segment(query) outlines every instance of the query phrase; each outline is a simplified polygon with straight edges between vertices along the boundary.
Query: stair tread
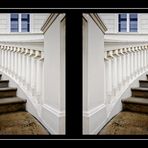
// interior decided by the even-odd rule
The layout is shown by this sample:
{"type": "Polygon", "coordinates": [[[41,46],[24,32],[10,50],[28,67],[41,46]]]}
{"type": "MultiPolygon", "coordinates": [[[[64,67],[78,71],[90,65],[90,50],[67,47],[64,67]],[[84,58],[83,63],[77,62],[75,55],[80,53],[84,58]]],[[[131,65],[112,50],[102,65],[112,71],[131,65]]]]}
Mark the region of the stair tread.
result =
{"type": "Polygon", "coordinates": [[[122,100],[123,103],[127,103],[140,104],[148,105],[148,99],[146,98],[134,97],[130,97],[122,100]]]}
{"type": "Polygon", "coordinates": [[[9,82],[9,80],[0,80],[0,82],[9,82]]]}
{"type": "Polygon", "coordinates": [[[0,91],[6,91],[13,90],[17,90],[17,88],[11,87],[6,87],[4,88],[0,88],[0,91]]]}
{"type": "Polygon", "coordinates": [[[144,87],[134,87],[136,88],[131,88],[131,90],[137,90],[144,91],[148,91],[148,88],[144,87]]]}
{"type": "Polygon", "coordinates": [[[139,80],[139,82],[148,82],[148,80],[139,80]]]}
{"type": "Polygon", "coordinates": [[[0,101],[0,105],[9,104],[10,104],[13,103],[11,104],[16,103],[26,103],[26,100],[23,99],[18,97],[9,97],[7,98],[1,98],[0,101]]]}

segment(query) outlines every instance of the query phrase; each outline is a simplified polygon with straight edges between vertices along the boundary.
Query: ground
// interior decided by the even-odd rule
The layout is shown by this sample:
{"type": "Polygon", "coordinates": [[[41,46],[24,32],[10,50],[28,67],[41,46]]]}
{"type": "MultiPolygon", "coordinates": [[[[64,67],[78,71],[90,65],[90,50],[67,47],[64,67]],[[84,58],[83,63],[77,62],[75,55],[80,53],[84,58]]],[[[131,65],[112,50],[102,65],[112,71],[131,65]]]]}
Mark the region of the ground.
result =
{"type": "Polygon", "coordinates": [[[148,114],[132,112],[124,111],[122,111],[117,115],[110,121],[106,124],[104,128],[97,134],[99,135],[148,135],[148,114]]]}
{"type": "Polygon", "coordinates": [[[4,114],[0,114],[0,135],[49,135],[48,131],[29,113],[24,111],[20,111],[18,112],[8,113],[4,114]]]}

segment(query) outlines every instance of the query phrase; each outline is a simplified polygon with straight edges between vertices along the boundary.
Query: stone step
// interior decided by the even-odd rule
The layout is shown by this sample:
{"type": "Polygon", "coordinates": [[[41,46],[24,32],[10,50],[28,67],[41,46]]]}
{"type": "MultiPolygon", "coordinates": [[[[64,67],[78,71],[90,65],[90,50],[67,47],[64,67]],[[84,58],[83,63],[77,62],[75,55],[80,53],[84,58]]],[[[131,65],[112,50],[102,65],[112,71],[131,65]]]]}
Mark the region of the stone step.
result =
{"type": "Polygon", "coordinates": [[[19,111],[24,111],[25,109],[26,100],[24,100],[18,97],[10,97],[6,98],[0,99],[0,114],[5,113],[7,113],[19,111]]]}
{"type": "Polygon", "coordinates": [[[135,112],[144,113],[148,113],[148,99],[146,98],[131,97],[128,98],[123,100],[122,99],[123,109],[123,110],[135,112]]]}
{"type": "Polygon", "coordinates": [[[0,80],[0,88],[3,88],[8,87],[9,81],[10,80],[0,80]]]}
{"type": "Polygon", "coordinates": [[[146,74],[147,79],[148,81],[148,74],[146,74]]]}
{"type": "Polygon", "coordinates": [[[143,87],[148,88],[148,80],[139,80],[140,86],[141,87],[143,87]]]}
{"type": "Polygon", "coordinates": [[[138,88],[131,88],[132,93],[132,97],[137,97],[148,98],[148,88],[136,87],[138,88]]]}
{"type": "Polygon", "coordinates": [[[16,95],[17,88],[12,88],[9,87],[5,88],[0,88],[0,98],[9,97],[15,97],[16,95]]]}

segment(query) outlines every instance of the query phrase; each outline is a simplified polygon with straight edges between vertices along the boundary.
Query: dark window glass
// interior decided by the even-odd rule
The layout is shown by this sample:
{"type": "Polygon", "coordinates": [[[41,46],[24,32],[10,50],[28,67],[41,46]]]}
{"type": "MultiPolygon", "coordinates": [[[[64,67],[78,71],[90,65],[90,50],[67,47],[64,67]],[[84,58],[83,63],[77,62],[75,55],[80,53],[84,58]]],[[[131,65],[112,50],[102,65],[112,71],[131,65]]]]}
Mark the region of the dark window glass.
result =
{"type": "Polygon", "coordinates": [[[24,32],[29,32],[30,30],[30,15],[28,14],[21,14],[21,31],[24,32]]]}
{"type": "Polygon", "coordinates": [[[126,32],[127,30],[127,14],[119,14],[119,32],[126,32]]]}
{"type": "Polygon", "coordinates": [[[11,16],[11,32],[18,32],[19,31],[19,27],[18,20],[19,22],[18,18],[18,14],[14,13],[12,13],[11,16]]]}
{"type": "Polygon", "coordinates": [[[130,27],[129,31],[132,32],[137,32],[137,14],[129,14],[130,22],[130,27]]]}

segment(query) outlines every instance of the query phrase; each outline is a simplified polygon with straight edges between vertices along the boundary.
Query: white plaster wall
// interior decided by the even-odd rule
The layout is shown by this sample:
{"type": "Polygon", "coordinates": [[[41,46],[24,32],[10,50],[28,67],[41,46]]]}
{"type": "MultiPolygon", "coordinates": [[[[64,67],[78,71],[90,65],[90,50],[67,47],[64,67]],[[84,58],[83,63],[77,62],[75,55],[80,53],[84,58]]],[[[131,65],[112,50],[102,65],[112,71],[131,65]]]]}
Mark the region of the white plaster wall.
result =
{"type": "Polygon", "coordinates": [[[32,25],[31,23],[32,32],[35,33],[39,33],[43,31],[40,30],[45,21],[49,15],[49,13],[32,13],[31,16],[32,21],[31,19],[31,21],[32,25]]]}
{"type": "Polygon", "coordinates": [[[0,33],[4,33],[9,31],[9,15],[6,13],[0,13],[0,33]]]}
{"type": "Polygon", "coordinates": [[[103,33],[93,20],[87,15],[85,17],[86,21],[83,20],[83,31],[88,32],[83,34],[84,47],[83,52],[83,102],[83,134],[93,134],[98,132],[101,127],[102,127],[107,115],[106,114],[106,108],[104,102],[104,51],[104,35],[103,33]],[[87,43],[87,46],[84,44],[87,43]]]}
{"type": "Polygon", "coordinates": [[[142,33],[148,33],[148,13],[140,13],[139,16],[139,30],[140,28],[139,32],[142,33]]]}
{"type": "Polygon", "coordinates": [[[107,29],[106,33],[117,33],[118,31],[118,21],[117,23],[118,19],[118,14],[112,13],[100,13],[98,14],[106,26],[108,30],[107,29]]]}
{"type": "Polygon", "coordinates": [[[63,17],[62,13],[52,24],[45,33],[44,36],[44,51],[45,55],[44,66],[44,77],[45,81],[44,86],[44,103],[42,113],[43,118],[46,123],[47,128],[54,134],[64,134],[65,132],[65,46],[65,33],[64,29],[65,27],[65,23],[61,21],[63,17]]]}

